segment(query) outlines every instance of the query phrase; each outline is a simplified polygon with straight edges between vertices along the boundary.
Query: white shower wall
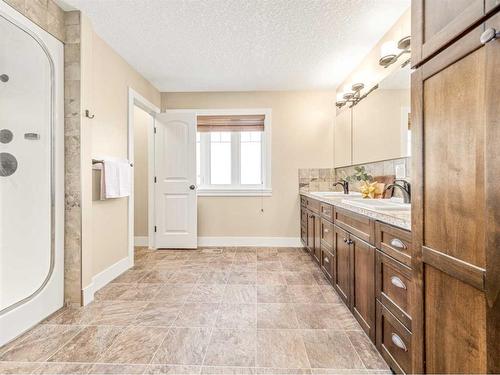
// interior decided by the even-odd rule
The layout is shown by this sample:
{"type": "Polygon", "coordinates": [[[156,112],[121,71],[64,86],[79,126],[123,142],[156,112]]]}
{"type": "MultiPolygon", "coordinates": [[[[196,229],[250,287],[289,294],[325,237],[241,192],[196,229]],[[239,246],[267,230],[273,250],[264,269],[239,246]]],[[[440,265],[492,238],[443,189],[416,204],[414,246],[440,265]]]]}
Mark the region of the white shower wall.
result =
{"type": "Polygon", "coordinates": [[[32,326],[63,305],[63,272],[64,190],[63,161],[64,155],[63,138],[63,44],[0,1],[0,73],[8,76],[8,82],[0,82],[0,129],[9,129],[13,135],[12,141],[0,144],[0,161],[14,157],[17,161],[17,168],[13,174],[8,175],[5,163],[0,174],[0,346],[32,326]]]}

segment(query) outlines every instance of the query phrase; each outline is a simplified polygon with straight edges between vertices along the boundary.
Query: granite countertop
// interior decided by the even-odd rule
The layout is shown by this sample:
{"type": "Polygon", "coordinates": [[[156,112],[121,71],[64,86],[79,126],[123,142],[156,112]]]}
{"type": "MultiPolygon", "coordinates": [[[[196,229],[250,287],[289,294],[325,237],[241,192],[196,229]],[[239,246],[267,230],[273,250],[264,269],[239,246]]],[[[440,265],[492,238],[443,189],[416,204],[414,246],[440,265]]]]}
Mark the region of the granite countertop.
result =
{"type": "Polygon", "coordinates": [[[382,222],[407,230],[411,230],[411,210],[400,210],[402,211],[394,210],[372,209],[363,208],[341,202],[346,196],[332,197],[322,197],[318,195],[315,195],[310,192],[300,192],[300,194],[319,201],[338,207],[366,216],[378,221],[382,222]]]}

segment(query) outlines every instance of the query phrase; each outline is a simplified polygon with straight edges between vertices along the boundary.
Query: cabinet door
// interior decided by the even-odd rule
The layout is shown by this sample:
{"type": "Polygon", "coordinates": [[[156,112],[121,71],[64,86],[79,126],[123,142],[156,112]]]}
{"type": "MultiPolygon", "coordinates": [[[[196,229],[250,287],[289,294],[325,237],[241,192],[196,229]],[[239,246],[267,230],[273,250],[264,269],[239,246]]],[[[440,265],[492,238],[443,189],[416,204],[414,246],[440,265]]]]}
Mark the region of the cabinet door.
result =
{"type": "Polygon", "coordinates": [[[302,208],[301,211],[301,240],[303,245],[306,246],[307,246],[307,215],[308,215],[306,210],[302,208]]]}
{"type": "MultiPolygon", "coordinates": [[[[412,203],[413,267],[415,274],[415,291],[422,291],[413,305],[422,321],[411,323],[420,360],[420,367],[412,367],[413,372],[446,373],[500,373],[499,319],[500,313],[499,273],[500,255],[498,251],[500,219],[499,212],[500,191],[498,187],[500,142],[498,102],[500,75],[500,40],[493,40],[478,49],[476,30],[417,70],[412,77],[412,110],[415,135],[413,147],[416,152],[413,158],[412,181],[421,188],[415,190],[412,203]],[[471,46],[470,51],[463,51],[466,46],[471,46]]],[[[496,15],[487,24],[498,29],[500,25],[500,16],[496,15]]]]}
{"type": "Polygon", "coordinates": [[[485,14],[485,7],[484,0],[412,0],[412,65],[415,66],[422,61],[430,57],[447,45],[480,20],[485,14]]]}
{"type": "Polygon", "coordinates": [[[314,215],[314,246],[313,248],[314,250],[312,254],[315,261],[316,261],[319,265],[321,261],[321,222],[320,224],[321,219],[320,219],[319,215],[314,215]]]}
{"type": "Polygon", "coordinates": [[[350,302],[350,253],[349,236],[347,232],[334,225],[334,260],[335,264],[334,273],[334,286],[337,291],[346,304],[349,306],[350,302]]]}
{"type": "Polygon", "coordinates": [[[308,211],[307,212],[307,247],[308,251],[312,254],[314,251],[314,245],[315,229],[314,224],[315,226],[315,216],[312,212],[308,211]]]}
{"type": "Polygon", "coordinates": [[[376,251],[374,247],[363,241],[351,235],[349,241],[351,254],[350,258],[351,274],[351,307],[353,314],[360,324],[363,329],[373,342],[375,342],[375,257],[376,251]]]}

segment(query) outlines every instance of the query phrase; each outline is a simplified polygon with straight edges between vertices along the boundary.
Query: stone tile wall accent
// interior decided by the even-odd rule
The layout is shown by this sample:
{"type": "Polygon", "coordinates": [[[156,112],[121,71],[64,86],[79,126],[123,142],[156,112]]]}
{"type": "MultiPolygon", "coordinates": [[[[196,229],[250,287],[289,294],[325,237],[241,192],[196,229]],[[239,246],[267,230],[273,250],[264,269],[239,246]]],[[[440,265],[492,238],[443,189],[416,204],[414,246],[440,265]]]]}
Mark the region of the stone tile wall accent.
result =
{"type": "Polygon", "coordinates": [[[336,181],[335,176],[335,169],[331,168],[304,168],[299,170],[299,191],[303,192],[318,191],[328,191],[332,190],[332,184],[336,181]]]}
{"type": "MultiPolygon", "coordinates": [[[[355,173],[354,167],[360,166],[364,166],[367,173],[374,177],[377,176],[396,176],[396,166],[400,164],[404,164],[406,169],[406,175],[405,180],[409,180],[410,172],[410,158],[397,158],[399,159],[394,159],[377,162],[362,164],[346,167],[336,168],[336,179],[339,180],[355,173]]],[[[350,191],[360,191],[360,187],[361,183],[351,182],[350,185],[350,191]]],[[[400,193],[399,190],[395,190],[394,195],[398,197],[400,193]]],[[[340,191],[342,190],[340,186],[335,188],[335,190],[340,191]]]]}
{"type": "MultiPolygon", "coordinates": [[[[354,167],[359,166],[364,166],[368,174],[372,176],[390,176],[396,174],[396,166],[400,164],[404,164],[406,169],[406,175],[405,179],[409,181],[410,171],[410,158],[400,158],[383,161],[363,164],[338,168],[309,168],[299,169],[299,191],[303,192],[326,191],[343,191],[341,186],[333,187],[333,183],[339,180],[355,173],[354,167]]],[[[360,183],[350,182],[350,191],[360,191],[360,183]]],[[[395,190],[395,196],[400,196],[399,190],[395,190]]]]}
{"type": "Polygon", "coordinates": [[[2,0],[4,1],[29,19],[61,41],[65,42],[65,33],[64,16],[65,12],[52,0],[2,0]]]}
{"type": "Polygon", "coordinates": [[[65,12],[65,27],[66,39],[64,55],[65,59],[64,67],[65,75],[65,186],[65,300],[71,304],[81,304],[82,240],[81,175],[81,155],[80,140],[81,112],[81,67],[80,50],[81,20],[79,11],[65,12]]]}

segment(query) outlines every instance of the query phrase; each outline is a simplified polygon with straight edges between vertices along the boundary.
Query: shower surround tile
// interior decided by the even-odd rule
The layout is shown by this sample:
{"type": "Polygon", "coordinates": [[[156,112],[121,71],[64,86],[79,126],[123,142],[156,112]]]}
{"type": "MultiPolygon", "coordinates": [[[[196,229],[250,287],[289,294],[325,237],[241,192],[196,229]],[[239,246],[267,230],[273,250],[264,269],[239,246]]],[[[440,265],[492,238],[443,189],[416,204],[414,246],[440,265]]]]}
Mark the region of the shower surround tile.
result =
{"type": "Polygon", "coordinates": [[[80,132],[81,124],[81,70],[80,47],[81,19],[79,11],[64,12],[64,25],[66,38],[65,51],[65,96],[64,100],[65,114],[65,225],[65,259],[64,263],[65,277],[65,300],[72,304],[77,305],[81,304],[82,244],[82,220],[81,193],[82,189],[81,180],[81,136],[80,132]]]}
{"type": "Polygon", "coordinates": [[[61,41],[65,42],[64,16],[65,12],[56,4],[54,0],[3,0],[8,4],[40,27],[61,41]]]}

